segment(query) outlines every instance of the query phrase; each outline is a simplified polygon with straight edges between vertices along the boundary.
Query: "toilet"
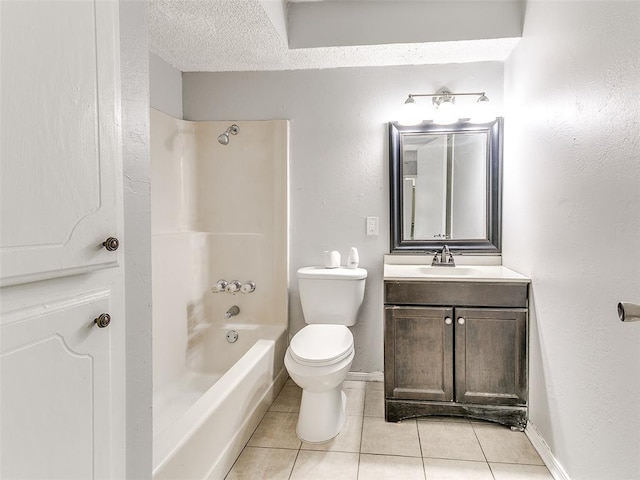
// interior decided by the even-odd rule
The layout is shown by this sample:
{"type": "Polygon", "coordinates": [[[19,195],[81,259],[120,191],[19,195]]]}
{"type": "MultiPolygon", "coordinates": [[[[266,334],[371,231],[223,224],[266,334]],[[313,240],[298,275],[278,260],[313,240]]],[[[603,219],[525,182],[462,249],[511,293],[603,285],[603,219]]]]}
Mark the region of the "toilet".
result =
{"type": "Polygon", "coordinates": [[[306,326],[293,337],[286,352],[284,362],[290,376],[303,391],[296,433],[301,440],[311,443],[318,443],[330,440],[339,433],[346,419],[346,397],[341,387],[354,359],[354,345],[352,333],[348,328],[356,323],[357,315],[363,300],[367,270],[360,268],[350,269],[345,267],[331,268],[314,266],[300,268],[297,272],[301,303],[306,326]]]}

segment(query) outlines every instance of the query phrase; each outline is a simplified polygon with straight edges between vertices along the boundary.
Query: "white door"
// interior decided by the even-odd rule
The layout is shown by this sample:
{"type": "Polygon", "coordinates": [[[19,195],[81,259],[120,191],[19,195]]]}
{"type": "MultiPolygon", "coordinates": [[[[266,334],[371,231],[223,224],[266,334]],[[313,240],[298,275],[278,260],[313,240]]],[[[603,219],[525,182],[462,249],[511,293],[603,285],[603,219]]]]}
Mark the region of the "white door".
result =
{"type": "Polygon", "coordinates": [[[103,244],[110,237],[122,240],[122,181],[120,121],[118,2],[107,0],[51,1],[4,1],[0,2],[1,67],[0,122],[0,408],[1,412],[0,478],[62,478],[67,479],[124,478],[124,315],[122,246],[113,241],[103,244]]]}

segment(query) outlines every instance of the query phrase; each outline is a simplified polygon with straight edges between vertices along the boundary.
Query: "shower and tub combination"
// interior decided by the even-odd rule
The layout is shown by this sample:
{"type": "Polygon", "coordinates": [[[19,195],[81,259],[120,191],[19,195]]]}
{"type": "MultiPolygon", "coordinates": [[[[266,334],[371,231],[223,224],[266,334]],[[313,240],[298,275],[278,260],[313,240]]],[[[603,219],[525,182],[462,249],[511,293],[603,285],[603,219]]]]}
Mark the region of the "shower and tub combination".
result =
{"type": "Polygon", "coordinates": [[[151,110],[152,181],[153,344],[154,418],[153,479],[223,479],[287,377],[283,361],[286,349],[287,309],[287,198],[288,122],[282,121],[223,122],[188,122],[151,110]]]}

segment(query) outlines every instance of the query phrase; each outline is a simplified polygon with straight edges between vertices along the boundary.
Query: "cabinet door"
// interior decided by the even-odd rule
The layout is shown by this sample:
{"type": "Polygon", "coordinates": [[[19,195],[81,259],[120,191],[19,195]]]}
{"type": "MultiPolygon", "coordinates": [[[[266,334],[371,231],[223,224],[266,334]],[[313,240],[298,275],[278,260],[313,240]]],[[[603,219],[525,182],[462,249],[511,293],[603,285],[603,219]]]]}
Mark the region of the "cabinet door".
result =
{"type": "MultiPolygon", "coordinates": [[[[0,447],[0,478],[46,478],[83,479],[114,478],[116,470],[112,470],[113,451],[112,438],[113,434],[110,412],[115,408],[110,392],[112,355],[113,324],[100,329],[93,321],[102,313],[110,312],[110,291],[96,291],[4,314],[0,327],[0,369],[2,441],[0,447]]],[[[122,320],[114,317],[114,322],[122,320]]]]}
{"type": "Polygon", "coordinates": [[[453,401],[453,327],[452,323],[453,309],[441,307],[385,307],[385,389],[387,398],[445,401],[453,401]]]}
{"type": "Polygon", "coordinates": [[[526,310],[519,309],[457,308],[455,312],[455,356],[456,398],[457,402],[498,405],[525,405],[527,396],[527,317],[526,310]]]}
{"type": "Polygon", "coordinates": [[[68,2],[2,2],[2,56],[1,79],[0,203],[2,207],[0,227],[0,285],[12,285],[118,266],[120,252],[108,251],[101,245],[109,236],[118,237],[121,218],[120,106],[119,97],[118,2],[94,1],[68,2]]]}

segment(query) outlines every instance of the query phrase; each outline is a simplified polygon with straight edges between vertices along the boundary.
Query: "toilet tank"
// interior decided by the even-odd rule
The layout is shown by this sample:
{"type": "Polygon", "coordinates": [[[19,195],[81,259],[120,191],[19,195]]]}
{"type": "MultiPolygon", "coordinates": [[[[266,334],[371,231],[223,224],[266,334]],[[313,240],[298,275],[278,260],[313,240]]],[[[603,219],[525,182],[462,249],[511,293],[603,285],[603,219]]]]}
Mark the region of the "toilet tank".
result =
{"type": "Polygon", "coordinates": [[[297,272],[298,283],[305,324],[334,324],[350,326],[356,324],[358,312],[364,297],[365,282],[367,275],[367,271],[361,268],[351,269],[341,267],[329,269],[322,266],[301,267],[297,272]]]}

